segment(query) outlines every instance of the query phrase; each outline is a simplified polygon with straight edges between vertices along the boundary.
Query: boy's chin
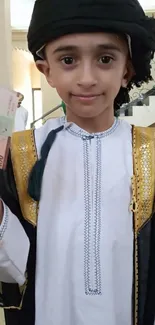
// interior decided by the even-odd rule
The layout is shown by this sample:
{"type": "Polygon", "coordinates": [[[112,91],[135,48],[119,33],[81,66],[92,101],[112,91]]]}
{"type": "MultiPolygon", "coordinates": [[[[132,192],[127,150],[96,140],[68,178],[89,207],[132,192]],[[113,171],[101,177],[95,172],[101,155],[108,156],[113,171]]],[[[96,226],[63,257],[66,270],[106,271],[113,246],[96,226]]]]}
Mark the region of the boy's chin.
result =
{"type": "Polygon", "coordinates": [[[93,107],[89,107],[87,106],[88,107],[78,108],[78,110],[71,111],[74,113],[74,114],[80,118],[97,118],[99,116],[104,112],[103,108],[103,106],[101,110],[97,109],[93,107]]]}

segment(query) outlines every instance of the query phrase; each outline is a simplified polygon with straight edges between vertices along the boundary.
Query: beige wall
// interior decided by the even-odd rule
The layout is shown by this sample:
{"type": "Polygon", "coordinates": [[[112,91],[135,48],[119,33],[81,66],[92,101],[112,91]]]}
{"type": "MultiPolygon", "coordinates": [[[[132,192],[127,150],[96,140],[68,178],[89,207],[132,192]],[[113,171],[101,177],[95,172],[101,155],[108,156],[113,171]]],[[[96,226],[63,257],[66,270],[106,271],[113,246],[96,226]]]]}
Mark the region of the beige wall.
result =
{"type": "Polygon", "coordinates": [[[28,128],[33,118],[32,113],[32,95],[31,76],[31,64],[32,60],[30,54],[25,51],[17,49],[13,49],[12,54],[13,74],[13,87],[15,91],[17,91],[21,92],[24,96],[24,100],[22,104],[28,111],[29,115],[28,122],[28,128]]]}
{"type": "Polygon", "coordinates": [[[0,85],[3,86],[8,87],[12,87],[12,75],[11,56],[11,37],[10,18],[10,1],[8,0],[0,0],[0,63],[1,61],[0,70],[0,85]]]}
{"type": "Polygon", "coordinates": [[[33,61],[31,64],[31,82],[32,88],[41,88],[41,75],[39,71],[36,67],[35,63],[33,61]]]}

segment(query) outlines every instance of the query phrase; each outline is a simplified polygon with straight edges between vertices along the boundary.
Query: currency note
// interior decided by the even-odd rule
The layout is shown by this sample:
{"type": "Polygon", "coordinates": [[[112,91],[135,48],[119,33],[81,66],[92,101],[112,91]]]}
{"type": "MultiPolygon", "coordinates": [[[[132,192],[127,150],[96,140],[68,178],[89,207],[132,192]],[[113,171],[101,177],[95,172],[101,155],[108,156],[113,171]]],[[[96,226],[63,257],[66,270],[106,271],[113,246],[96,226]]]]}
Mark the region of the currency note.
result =
{"type": "Polygon", "coordinates": [[[6,88],[0,87],[0,169],[5,169],[10,145],[10,138],[12,134],[14,125],[14,120],[17,107],[18,103],[17,93],[6,88]]]}

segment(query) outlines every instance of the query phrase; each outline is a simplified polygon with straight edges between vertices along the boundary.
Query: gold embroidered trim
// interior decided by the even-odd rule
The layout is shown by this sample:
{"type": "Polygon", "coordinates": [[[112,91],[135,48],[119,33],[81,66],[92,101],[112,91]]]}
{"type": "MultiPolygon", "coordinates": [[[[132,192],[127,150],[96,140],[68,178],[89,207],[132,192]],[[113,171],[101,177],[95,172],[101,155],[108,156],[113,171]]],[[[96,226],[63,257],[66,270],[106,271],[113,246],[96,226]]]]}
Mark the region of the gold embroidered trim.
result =
{"type": "Polygon", "coordinates": [[[131,211],[134,213],[138,211],[137,195],[136,194],[136,179],[134,174],[131,180],[132,190],[132,200],[130,206],[131,211]]]}
{"type": "Polygon", "coordinates": [[[135,304],[134,325],[138,325],[138,300],[139,296],[138,287],[139,282],[138,267],[138,234],[140,230],[144,225],[150,218],[154,206],[155,186],[155,129],[153,128],[133,127],[133,157],[134,175],[132,179],[132,188],[133,196],[131,205],[131,209],[134,214],[134,235],[135,247],[134,245],[135,253],[134,259],[135,267],[135,280],[135,304]]]}
{"type": "Polygon", "coordinates": [[[27,192],[28,182],[28,178],[33,166],[37,160],[37,155],[35,143],[33,130],[27,130],[22,132],[17,132],[12,135],[11,146],[11,155],[13,168],[19,199],[21,210],[24,218],[35,227],[37,223],[38,207],[37,202],[30,198],[27,192]]]}
{"type": "Polygon", "coordinates": [[[152,213],[154,202],[154,198],[155,190],[154,192],[155,182],[155,130],[152,128],[133,127],[133,157],[134,171],[133,184],[132,182],[133,188],[133,197],[136,203],[137,207],[137,211],[135,211],[135,232],[137,233],[140,229],[147,221],[150,217],[152,213]]]}

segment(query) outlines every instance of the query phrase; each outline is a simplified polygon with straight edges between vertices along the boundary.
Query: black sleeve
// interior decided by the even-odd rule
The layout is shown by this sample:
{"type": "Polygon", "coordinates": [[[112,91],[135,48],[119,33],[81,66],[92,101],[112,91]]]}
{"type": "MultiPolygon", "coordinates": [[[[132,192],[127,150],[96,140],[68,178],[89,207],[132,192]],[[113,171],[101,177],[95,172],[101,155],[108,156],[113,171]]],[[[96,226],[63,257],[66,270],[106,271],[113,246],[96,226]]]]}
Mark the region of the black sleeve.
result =
{"type": "Polygon", "coordinates": [[[12,212],[12,213],[16,215],[19,219],[22,218],[22,215],[18,198],[18,196],[15,181],[13,171],[10,152],[9,154],[6,170],[0,170],[0,197],[9,208],[12,212]]]}

